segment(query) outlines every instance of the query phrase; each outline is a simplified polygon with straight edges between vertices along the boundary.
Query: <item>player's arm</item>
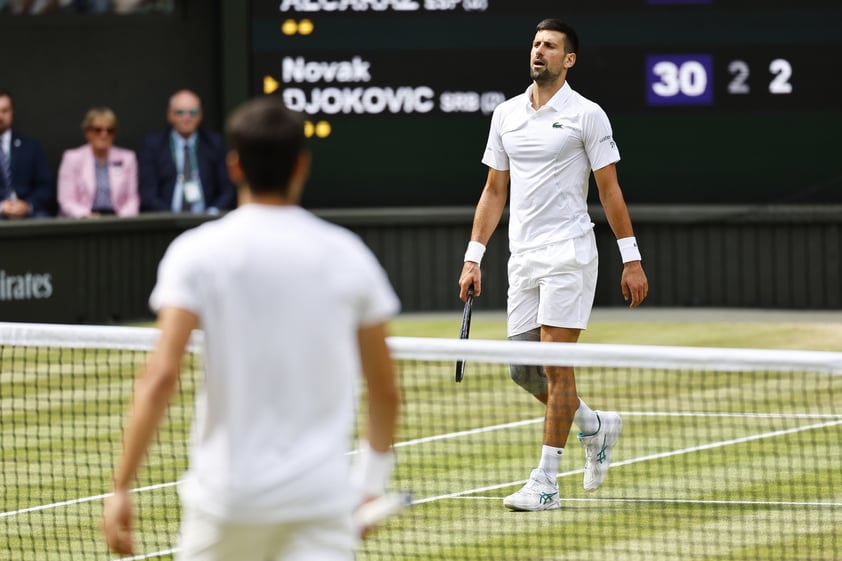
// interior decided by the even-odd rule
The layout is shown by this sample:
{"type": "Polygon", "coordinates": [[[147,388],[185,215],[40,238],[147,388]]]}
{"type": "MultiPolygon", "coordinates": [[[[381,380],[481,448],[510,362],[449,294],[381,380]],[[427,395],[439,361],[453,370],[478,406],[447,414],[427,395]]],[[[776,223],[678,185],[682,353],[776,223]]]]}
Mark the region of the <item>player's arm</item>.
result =
{"type": "Polygon", "coordinates": [[[103,528],[108,546],[116,554],[133,555],[132,524],[132,508],[129,492],[138,470],[155,435],[171,399],[177,388],[184,352],[192,332],[198,326],[198,318],[194,313],[178,308],[164,307],[158,315],[159,338],[155,348],[149,356],[136,381],[129,416],[124,433],[123,453],[115,472],[113,495],[106,500],[103,516],[103,528]]]}
{"type": "Polygon", "coordinates": [[[479,296],[481,292],[481,274],[480,261],[486,245],[499,223],[507,201],[510,172],[506,170],[497,170],[493,168],[489,168],[487,179],[475,211],[470,244],[465,259],[462,272],[459,279],[460,293],[460,299],[464,302],[467,298],[468,288],[473,284],[475,296],[479,296]]]}
{"type": "MultiPolygon", "coordinates": [[[[354,483],[359,489],[363,503],[384,495],[394,468],[395,460],[392,445],[394,441],[398,416],[400,397],[395,369],[386,341],[386,327],[384,322],[373,325],[361,327],[358,332],[358,338],[362,371],[368,394],[368,406],[365,439],[361,444],[353,477],[354,483]]],[[[369,527],[362,527],[361,531],[364,537],[368,532],[369,527]]]]}
{"type": "Polygon", "coordinates": [[[368,393],[368,423],[366,429],[367,440],[373,451],[380,453],[390,452],[394,440],[400,399],[394,365],[386,341],[386,327],[384,322],[375,325],[360,328],[358,335],[362,370],[368,393]]]}
{"type": "MultiPolygon", "coordinates": [[[[593,172],[598,189],[599,198],[609,224],[618,242],[622,244],[622,240],[627,240],[634,237],[634,232],[628,210],[618,180],[615,164],[610,164],[593,172]]],[[[624,253],[624,267],[621,279],[621,289],[625,300],[630,302],[630,307],[636,307],[645,299],[648,293],[648,281],[641,264],[639,254],[634,258],[624,253]]],[[[632,253],[637,253],[636,242],[632,253]]]]}

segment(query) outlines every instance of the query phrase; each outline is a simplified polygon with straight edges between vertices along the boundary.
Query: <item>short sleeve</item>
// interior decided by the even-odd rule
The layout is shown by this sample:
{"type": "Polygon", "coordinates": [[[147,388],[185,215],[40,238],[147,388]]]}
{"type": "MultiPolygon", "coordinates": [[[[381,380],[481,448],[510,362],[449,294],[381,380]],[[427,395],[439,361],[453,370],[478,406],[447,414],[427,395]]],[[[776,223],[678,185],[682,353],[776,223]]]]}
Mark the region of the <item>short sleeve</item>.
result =
{"type": "Polygon", "coordinates": [[[197,252],[191,250],[191,232],[186,232],[174,240],[168,248],[159,265],[157,279],[149,300],[149,305],[153,312],[158,312],[165,307],[175,307],[187,310],[199,315],[200,310],[199,285],[201,278],[198,261],[196,259],[197,252]]]}
{"type": "Polygon", "coordinates": [[[593,170],[597,170],[620,160],[619,150],[613,138],[613,132],[608,117],[601,107],[595,105],[585,112],[583,118],[583,138],[585,149],[593,170]]]}
{"type": "Polygon", "coordinates": [[[359,301],[359,322],[361,326],[369,326],[384,322],[396,316],[400,310],[400,302],[391,284],[385,271],[375,256],[360,239],[359,243],[360,253],[360,260],[363,278],[363,293],[359,301]]]}
{"type": "Polygon", "coordinates": [[[501,131],[502,119],[502,109],[503,104],[499,104],[493,113],[486,148],[481,162],[492,169],[503,171],[509,170],[509,158],[503,146],[501,131]]]}

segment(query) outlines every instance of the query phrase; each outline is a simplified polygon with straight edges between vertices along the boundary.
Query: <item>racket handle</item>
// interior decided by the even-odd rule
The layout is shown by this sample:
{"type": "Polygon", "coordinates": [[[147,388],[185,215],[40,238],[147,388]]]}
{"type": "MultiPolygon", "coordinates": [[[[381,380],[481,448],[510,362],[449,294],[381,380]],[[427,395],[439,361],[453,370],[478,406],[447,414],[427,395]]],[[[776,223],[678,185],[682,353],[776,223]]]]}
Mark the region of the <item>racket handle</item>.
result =
{"type": "Polygon", "coordinates": [[[411,505],[412,501],[411,493],[407,492],[392,492],[381,496],[373,500],[359,506],[354,513],[354,519],[357,526],[362,529],[372,526],[388,518],[397,514],[407,507],[411,505]]]}

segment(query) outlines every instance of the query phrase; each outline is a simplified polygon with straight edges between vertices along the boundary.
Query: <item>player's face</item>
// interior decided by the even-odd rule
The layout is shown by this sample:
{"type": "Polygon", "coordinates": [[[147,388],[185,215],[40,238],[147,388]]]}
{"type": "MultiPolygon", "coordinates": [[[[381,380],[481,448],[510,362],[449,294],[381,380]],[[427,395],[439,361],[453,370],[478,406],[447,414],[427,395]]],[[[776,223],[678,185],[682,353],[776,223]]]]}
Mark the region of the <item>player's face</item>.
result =
{"type": "Polygon", "coordinates": [[[533,43],[530,56],[530,76],[538,84],[554,82],[565,74],[568,68],[572,66],[575,59],[575,54],[565,52],[565,35],[560,32],[548,30],[541,30],[536,33],[533,43]]]}

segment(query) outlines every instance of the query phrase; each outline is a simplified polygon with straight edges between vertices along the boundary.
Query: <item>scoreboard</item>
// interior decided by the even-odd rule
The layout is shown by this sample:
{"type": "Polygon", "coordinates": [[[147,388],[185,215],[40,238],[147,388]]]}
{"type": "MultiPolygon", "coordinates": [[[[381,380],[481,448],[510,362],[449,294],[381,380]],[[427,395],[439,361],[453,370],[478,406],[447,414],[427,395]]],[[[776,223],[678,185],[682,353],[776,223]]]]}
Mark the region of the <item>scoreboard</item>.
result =
{"type": "Polygon", "coordinates": [[[475,205],[487,173],[481,161],[494,106],[529,86],[529,53],[537,22],[546,17],[559,17],[572,25],[581,37],[576,66],[567,74],[571,87],[602,106],[610,118],[622,157],[617,170],[628,203],[665,204],[842,204],[842,2],[836,0],[432,0],[251,0],[251,93],[281,96],[288,106],[305,114],[315,164],[303,204],[312,207],[448,206],[475,205]]]}

